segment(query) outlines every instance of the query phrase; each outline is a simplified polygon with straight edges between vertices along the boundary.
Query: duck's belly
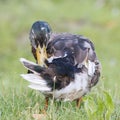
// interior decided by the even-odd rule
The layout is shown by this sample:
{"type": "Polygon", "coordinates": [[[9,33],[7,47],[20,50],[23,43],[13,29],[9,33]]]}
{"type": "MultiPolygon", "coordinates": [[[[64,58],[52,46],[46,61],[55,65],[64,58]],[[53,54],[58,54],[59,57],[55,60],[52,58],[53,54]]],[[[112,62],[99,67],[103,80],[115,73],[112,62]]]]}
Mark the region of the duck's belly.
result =
{"type": "Polygon", "coordinates": [[[81,73],[77,74],[79,73],[75,74],[75,80],[73,81],[67,86],[66,87],[59,90],[54,90],[52,93],[55,99],[59,100],[63,99],[61,100],[68,101],[72,101],[79,98],[88,92],[89,92],[89,81],[88,77],[89,78],[87,74],[82,74],[84,73],[80,74],[81,73]]]}

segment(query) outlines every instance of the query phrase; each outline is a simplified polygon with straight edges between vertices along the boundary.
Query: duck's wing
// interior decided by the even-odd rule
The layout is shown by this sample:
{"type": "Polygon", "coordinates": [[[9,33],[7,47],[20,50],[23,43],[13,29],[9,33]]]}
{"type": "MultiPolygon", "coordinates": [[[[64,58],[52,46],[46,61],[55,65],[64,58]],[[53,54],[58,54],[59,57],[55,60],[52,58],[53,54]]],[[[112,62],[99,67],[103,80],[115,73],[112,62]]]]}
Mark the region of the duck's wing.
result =
{"type": "Polygon", "coordinates": [[[31,71],[32,71],[32,73],[26,74],[21,74],[21,76],[26,80],[30,82],[28,83],[30,83],[28,87],[32,88],[33,89],[41,91],[41,92],[50,91],[51,89],[47,84],[47,83],[40,75],[41,72],[44,71],[44,68],[37,65],[37,64],[27,60],[23,58],[21,58],[20,61],[24,66],[25,68],[31,71]]]}
{"type": "Polygon", "coordinates": [[[42,91],[42,92],[48,90],[48,92],[53,91],[55,89],[57,89],[58,90],[63,88],[67,86],[70,82],[74,80],[74,66],[70,63],[66,63],[66,58],[59,58],[55,60],[51,61],[53,62],[48,64],[50,65],[46,68],[47,67],[42,67],[37,64],[27,60],[23,58],[20,59],[20,60],[22,64],[23,64],[25,68],[33,72],[29,74],[22,74],[21,76],[26,80],[30,82],[29,88],[30,87],[34,89],[42,91]]]}
{"type": "Polygon", "coordinates": [[[73,54],[74,57],[77,63],[82,63],[87,56],[88,56],[88,60],[89,58],[92,62],[93,61],[96,59],[96,55],[94,50],[94,46],[92,42],[88,39],[80,35],[75,35],[66,33],[63,33],[59,34],[55,34],[51,35],[51,38],[48,43],[47,48],[47,53],[50,57],[53,56],[58,57],[62,57],[66,55],[64,54],[73,54]]]}
{"type": "MultiPolygon", "coordinates": [[[[51,35],[51,38],[47,46],[47,53],[50,59],[50,61],[55,59],[56,57],[61,58],[67,55],[67,56],[70,55],[73,59],[73,63],[74,65],[78,65],[78,67],[85,65],[88,71],[88,74],[91,78],[91,85],[93,86],[98,82],[100,75],[101,64],[100,63],[96,55],[94,45],[89,39],[81,35],[75,35],[66,33],[62,33],[60,34],[55,34],[51,35]]],[[[49,59],[48,60],[49,62],[49,59]]]]}

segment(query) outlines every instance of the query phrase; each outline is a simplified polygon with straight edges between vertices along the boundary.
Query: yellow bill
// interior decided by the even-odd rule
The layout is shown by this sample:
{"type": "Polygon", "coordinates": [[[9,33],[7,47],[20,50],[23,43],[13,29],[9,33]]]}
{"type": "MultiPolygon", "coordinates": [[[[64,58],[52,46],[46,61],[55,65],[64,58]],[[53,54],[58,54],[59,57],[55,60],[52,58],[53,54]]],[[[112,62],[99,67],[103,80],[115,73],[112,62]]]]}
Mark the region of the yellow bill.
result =
{"type": "Polygon", "coordinates": [[[38,47],[37,46],[36,51],[37,61],[40,66],[46,66],[44,62],[44,61],[47,57],[46,48],[44,44],[42,49],[39,44],[38,47]]]}

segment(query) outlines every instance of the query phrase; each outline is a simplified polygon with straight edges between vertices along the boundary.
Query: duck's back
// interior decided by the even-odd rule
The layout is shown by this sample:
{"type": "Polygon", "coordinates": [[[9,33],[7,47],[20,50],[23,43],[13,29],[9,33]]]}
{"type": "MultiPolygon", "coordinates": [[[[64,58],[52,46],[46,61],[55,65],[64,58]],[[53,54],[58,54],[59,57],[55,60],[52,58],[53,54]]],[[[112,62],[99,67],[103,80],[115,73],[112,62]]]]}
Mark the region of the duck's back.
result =
{"type": "Polygon", "coordinates": [[[68,54],[72,54],[74,57],[76,63],[78,64],[83,62],[86,58],[87,56],[87,59],[93,62],[97,59],[95,52],[94,46],[92,42],[88,39],[80,35],[75,35],[66,33],[63,33],[59,34],[55,34],[51,35],[51,38],[48,43],[47,48],[48,57],[54,56],[57,57],[63,57],[68,54]]]}

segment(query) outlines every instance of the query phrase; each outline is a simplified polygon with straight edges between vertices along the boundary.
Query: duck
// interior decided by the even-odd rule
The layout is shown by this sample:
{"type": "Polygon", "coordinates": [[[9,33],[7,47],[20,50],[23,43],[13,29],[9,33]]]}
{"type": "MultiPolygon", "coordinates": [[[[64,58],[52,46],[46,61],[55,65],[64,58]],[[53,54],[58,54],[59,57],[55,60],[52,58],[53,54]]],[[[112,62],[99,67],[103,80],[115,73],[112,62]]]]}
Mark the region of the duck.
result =
{"type": "Polygon", "coordinates": [[[31,45],[31,50],[36,62],[33,62],[28,60],[24,58],[20,58],[20,61],[23,65],[29,72],[25,74],[21,74],[22,78],[28,81],[29,83],[28,87],[32,89],[40,91],[45,97],[45,107],[47,110],[49,99],[54,98],[55,100],[62,101],[76,101],[76,106],[79,107],[82,99],[86,94],[90,92],[93,87],[97,84],[100,78],[101,70],[101,64],[96,54],[94,45],[92,41],[86,37],[82,35],[67,33],[58,33],[52,32],[51,26],[50,26],[48,22],[44,21],[38,21],[34,22],[30,30],[29,37],[31,45]]]}

